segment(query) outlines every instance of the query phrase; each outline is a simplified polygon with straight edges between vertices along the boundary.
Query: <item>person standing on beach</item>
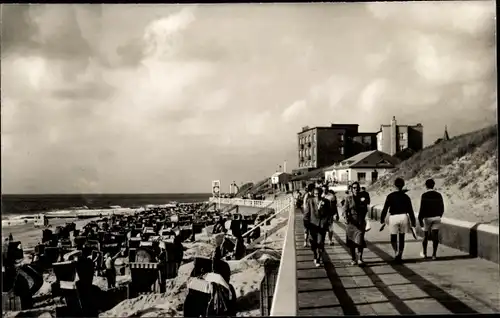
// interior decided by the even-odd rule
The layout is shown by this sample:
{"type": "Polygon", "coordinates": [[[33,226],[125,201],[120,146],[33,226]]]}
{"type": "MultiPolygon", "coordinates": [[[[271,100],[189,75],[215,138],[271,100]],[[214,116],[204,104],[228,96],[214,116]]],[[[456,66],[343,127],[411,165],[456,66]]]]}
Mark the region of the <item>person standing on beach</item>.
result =
{"type": "Polygon", "coordinates": [[[441,219],[444,213],[444,203],[442,195],[438,192],[434,190],[435,183],[433,179],[428,179],[425,183],[428,192],[423,193],[421,197],[421,203],[418,218],[419,223],[424,232],[424,238],[422,242],[422,248],[421,257],[427,258],[427,250],[428,240],[431,239],[433,244],[433,248],[432,259],[435,260],[439,243],[439,230],[441,223],[441,219]]]}
{"type": "Polygon", "coordinates": [[[303,204],[302,209],[303,215],[304,235],[304,247],[308,247],[309,235],[310,214],[310,210],[305,207],[306,203],[308,199],[313,193],[313,192],[316,186],[312,183],[307,186],[306,192],[303,198],[303,204]]]}
{"type": "Polygon", "coordinates": [[[411,200],[403,188],[405,184],[404,180],[400,178],[397,178],[394,183],[397,190],[389,194],[386,199],[381,215],[380,223],[385,224],[387,213],[389,213],[389,226],[391,238],[391,244],[395,254],[394,261],[398,263],[402,261],[402,257],[405,245],[405,234],[411,230],[409,226],[415,227],[416,222],[411,200]],[[399,239],[399,246],[398,243],[398,237],[399,239]]]}
{"type": "Polygon", "coordinates": [[[350,250],[352,260],[351,265],[357,265],[361,266],[364,265],[363,256],[363,252],[366,247],[365,237],[366,227],[366,217],[368,210],[368,206],[370,203],[370,197],[360,191],[360,185],[358,182],[354,182],[351,186],[352,192],[345,198],[344,217],[347,225],[346,230],[346,243],[350,250]]]}
{"type": "Polygon", "coordinates": [[[167,266],[170,264],[167,264],[167,254],[166,250],[163,246],[160,253],[158,257],[158,262],[159,270],[158,272],[159,276],[158,278],[160,293],[165,293],[166,291],[166,286],[167,266]]]}
{"type": "Polygon", "coordinates": [[[314,255],[314,263],[316,267],[320,267],[324,249],[324,245],[329,216],[329,202],[322,197],[322,189],[319,188],[314,189],[313,196],[309,196],[304,203],[304,214],[308,214],[310,216],[309,225],[309,232],[311,248],[314,255]]]}
{"type": "Polygon", "coordinates": [[[105,258],[104,256],[105,270],[105,274],[107,281],[108,285],[108,289],[110,289],[116,287],[116,274],[117,276],[116,269],[114,263],[115,261],[121,253],[121,249],[117,254],[112,257],[110,253],[106,253],[105,258]]]}

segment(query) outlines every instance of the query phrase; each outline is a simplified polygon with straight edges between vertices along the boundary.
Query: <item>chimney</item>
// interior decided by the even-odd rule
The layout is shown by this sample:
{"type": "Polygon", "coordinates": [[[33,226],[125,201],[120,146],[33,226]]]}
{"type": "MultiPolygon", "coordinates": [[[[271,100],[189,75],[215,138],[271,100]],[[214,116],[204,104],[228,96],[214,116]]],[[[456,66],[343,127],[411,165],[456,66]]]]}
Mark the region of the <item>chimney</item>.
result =
{"type": "Polygon", "coordinates": [[[286,173],[287,172],[286,169],[286,164],[287,164],[286,160],[284,161],[283,172],[286,173]]]}
{"type": "Polygon", "coordinates": [[[397,135],[397,122],[395,116],[393,116],[391,123],[391,134],[390,132],[391,138],[391,146],[390,151],[391,151],[390,155],[393,156],[397,151],[397,146],[398,142],[397,135]]]}

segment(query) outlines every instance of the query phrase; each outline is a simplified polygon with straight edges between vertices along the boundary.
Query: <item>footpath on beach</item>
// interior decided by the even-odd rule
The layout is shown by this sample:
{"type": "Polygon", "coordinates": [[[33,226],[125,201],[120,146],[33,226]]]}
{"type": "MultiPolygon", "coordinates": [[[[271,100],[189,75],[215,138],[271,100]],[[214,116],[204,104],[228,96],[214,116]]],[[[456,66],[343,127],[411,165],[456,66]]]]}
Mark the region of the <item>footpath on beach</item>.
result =
{"type": "MultiPolygon", "coordinates": [[[[335,223],[334,246],[325,246],[324,265],[318,268],[314,266],[312,253],[309,247],[304,247],[304,231],[301,210],[295,209],[295,252],[281,262],[296,262],[296,272],[284,271],[279,274],[282,280],[296,280],[296,290],[280,291],[291,295],[280,295],[280,299],[297,299],[295,315],[340,315],[457,314],[496,313],[500,311],[500,284],[499,265],[493,262],[473,257],[460,251],[440,244],[437,260],[424,259],[419,256],[421,249],[421,239],[407,238],[402,264],[392,264],[393,254],[388,232],[380,231],[374,220],[370,231],[366,234],[367,246],[364,253],[365,267],[350,266],[351,257],[345,243],[345,226],[341,223],[335,223]]],[[[287,308],[282,304],[274,303],[278,307],[287,308]]]]}

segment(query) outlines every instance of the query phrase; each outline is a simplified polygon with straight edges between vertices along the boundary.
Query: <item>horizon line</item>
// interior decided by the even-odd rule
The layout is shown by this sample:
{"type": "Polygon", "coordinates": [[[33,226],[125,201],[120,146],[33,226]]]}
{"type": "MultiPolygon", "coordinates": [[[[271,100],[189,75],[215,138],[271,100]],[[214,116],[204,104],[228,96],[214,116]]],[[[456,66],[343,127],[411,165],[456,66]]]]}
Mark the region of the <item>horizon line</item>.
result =
{"type": "Polygon", "coordinates": [[[109,192],[111,193],[1,193],[2,197],[4,195],[123,195],[125,194],[134,195],[182,195],[209,194],[213,194],[210,192],[205,193],[201,192],[193,192],[171,193],[164,192],[152,193],[135,193],[131,192],[117,193],[113,193],[109,192]]]}

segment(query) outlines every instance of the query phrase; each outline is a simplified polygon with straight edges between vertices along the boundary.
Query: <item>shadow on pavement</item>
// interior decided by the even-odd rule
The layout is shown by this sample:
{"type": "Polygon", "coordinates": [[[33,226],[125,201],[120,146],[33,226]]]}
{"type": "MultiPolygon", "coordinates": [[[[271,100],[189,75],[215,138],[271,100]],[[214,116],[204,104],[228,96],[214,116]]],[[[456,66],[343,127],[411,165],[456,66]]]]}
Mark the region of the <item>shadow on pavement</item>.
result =
{"type": "Polygon", "coordinates": [[[360,314],[354,302],[347,292],[337,272],[328,255],[328,253],[324,253],[323,257],[324,263],[324,268],[326,272],[332,286],[334,294],[335,294],[345,315],[360,315],[360,314]]]}
{"type": "MultiPolygon", "coordinates": [[[[418,274],[403,264],[395,264],[390,261],[394,258],[393,257],[372,243],[367,241],[368,249],[385,261],[387,265],[391,267],[397,272],[409,281],[438,302],[452,313],[457,314],[469,314],[478,313],[478,312],[462,302],[439,287],[418,274]]],[[[368,276],[367,268],[369,271],[369,267],[363,267],[368,276]]],[[[340,238],[335,234],[337,239],[340,238]]],[[[342,225],[341,228],[346,229],[342,225]]],[[[398,311],[401,309],[396,307],[398,311]]],[[[400,311],[403,315],[405,313],[400,311]]]]}
{"type": "MultiPolygon", "coordinates": [[[[403,259],[403,263],[408,264],[412,264],[430,262],[448,261],[452,260],[471,259],[475,259],[476,257],[468,255],[457,255],[453,256],[446,256],[438,257],[435,261],[430,258],[425,259],[423,258],[415,258],[411,259],[407,258],[403,259]]],[[[373,262],[367,262],[367,266],[368,265],[387,264],[387,262],[385,261],[377,261],[373,262]]],[[[368,243],[368,247],[369,249],[372,244],[368,243]]]]}
{"type": "MultiPolygon", "coordinates": [[[[407,315],[412,315],[416,313],[407,305],[389,288],[387,284],[385,284],[373,270],[367,266],[361,267],[364,272],[366,277],[370,278],[376,288],[381,292],[383,296],[387,298],[388,300],[394,307],[399,313],[407,315]]],[[[351,253],[349,249],[336,233],[334,233],[334,237],[338,242],[348,253],[351,253]]]]}

